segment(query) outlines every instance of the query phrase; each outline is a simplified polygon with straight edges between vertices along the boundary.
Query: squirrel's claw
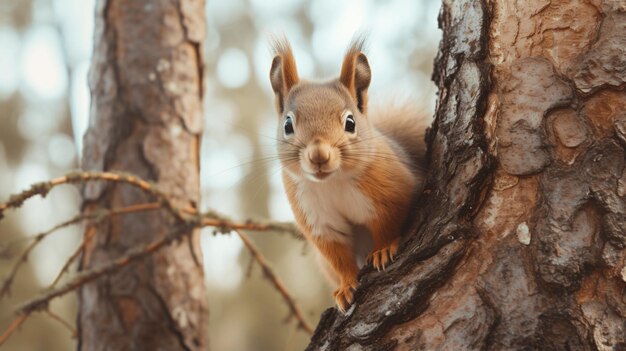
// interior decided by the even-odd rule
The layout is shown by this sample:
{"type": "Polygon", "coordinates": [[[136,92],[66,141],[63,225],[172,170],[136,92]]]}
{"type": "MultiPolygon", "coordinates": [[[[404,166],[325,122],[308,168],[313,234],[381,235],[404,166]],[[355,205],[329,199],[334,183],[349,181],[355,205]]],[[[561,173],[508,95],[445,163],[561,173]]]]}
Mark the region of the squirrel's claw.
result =
{"type": "Polygon", "coordinates": [[[394,261],[398,249],[399,239],[395,239],[390,245],[379,250],[374,251],[368,256],[367,261],[372,263],[373,267],[377,269],[378,271],[385,270],[387,264],[394,261]]]}
{"type": "Polygon", "coordinates": [[[353,292],[356,288],[357,282],[353,282],[351,283],[340,286],[333,294],[338,308],[344,314],[353,301],[353,292]]]}

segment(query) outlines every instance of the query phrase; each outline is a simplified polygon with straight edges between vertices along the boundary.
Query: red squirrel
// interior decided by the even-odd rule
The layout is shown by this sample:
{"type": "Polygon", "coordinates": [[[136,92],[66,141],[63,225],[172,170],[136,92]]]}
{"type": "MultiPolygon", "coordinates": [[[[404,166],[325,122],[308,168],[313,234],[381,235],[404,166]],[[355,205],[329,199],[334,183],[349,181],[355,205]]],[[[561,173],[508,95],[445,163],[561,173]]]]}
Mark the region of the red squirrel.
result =
{"type": "Polygon", "coordinates": [[[387,107],[375,113],[368,113],[368,89],[371,78],[371,70],[366,56],[363,52],[363,39],[354,40],[344,57],[339,78],[324,82],[313,82],[300,79],[290,44],[286,39],[275,40],[273,47],[275,56],[270,69],[270,78],[279,117],[278,139],[278,152],[282,167],[282,180],[299,229],[320,254],[322,266],[327,276],[337,287],[333,295],[339,309],[344,313],[353,301],[353,292],[357,285],[357,272],[367,259],[378,270],[384,269],[397,253],[400,236],[415,193],[421,188],[424,176],[422,164],[425,152],[424,139],[425,125],[419,109],[408,106],[387,107]]]}

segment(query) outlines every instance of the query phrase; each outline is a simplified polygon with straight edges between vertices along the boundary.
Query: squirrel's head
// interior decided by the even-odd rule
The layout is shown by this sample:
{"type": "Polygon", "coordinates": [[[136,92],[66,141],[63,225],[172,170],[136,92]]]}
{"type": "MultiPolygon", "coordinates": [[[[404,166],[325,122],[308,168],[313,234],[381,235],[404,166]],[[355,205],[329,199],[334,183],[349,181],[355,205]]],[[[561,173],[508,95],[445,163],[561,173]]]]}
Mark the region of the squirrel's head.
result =
{"type": "Polygon", "coordinates": [[[344,58],[339,78],[326,82],[320,83],[301,81],[298,76],[296,64],[290,45],[286,40],[276,41],[274,45],[275,56],[270,71],[270,80],[276,99],[276,107],[280,118],[277,136],[280,159],[285,170],[294,176],[315,181],[322,181],[337,173],[355,174],[365,168],[373,156],[371,144],[367,141],[373,137],[367,115],[367,91],[371,78],[371,72],[367,58],[362,51],[363,39],[358,39],[353,42],[344,58]]]}

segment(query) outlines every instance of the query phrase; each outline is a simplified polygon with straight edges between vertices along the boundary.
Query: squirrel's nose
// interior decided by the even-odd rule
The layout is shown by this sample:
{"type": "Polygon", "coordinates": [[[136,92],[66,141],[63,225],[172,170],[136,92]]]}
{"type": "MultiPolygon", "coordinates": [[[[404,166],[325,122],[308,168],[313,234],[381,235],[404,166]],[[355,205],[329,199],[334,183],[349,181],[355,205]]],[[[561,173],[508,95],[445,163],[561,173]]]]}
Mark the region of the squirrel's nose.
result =
{"type": "Polygon", "coordinates": [[[310,162],[319,166],[323,165],[329,162],[331,153],[330,152],[330,146],[322,143],[316,143],[307,148],[309,149],[307,153],[310,162]]]}

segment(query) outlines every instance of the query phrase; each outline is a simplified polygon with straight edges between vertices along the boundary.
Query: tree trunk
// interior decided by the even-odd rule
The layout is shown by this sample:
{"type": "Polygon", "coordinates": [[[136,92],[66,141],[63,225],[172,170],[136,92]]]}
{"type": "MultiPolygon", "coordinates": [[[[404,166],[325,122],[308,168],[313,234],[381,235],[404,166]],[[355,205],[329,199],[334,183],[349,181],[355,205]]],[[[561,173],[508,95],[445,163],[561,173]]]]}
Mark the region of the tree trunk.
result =
{"type": "Polygon", "coordinates": [[[626,4],[622,1],[588,1],[444,0],[439,20],[444,33],[432,77],[440,89],[435,121],[427,137],[431,170],[420,205],[397,261],[384,272],[375,272],[369,267],[361,274],[355,305],[345,316],[333,309],[325,311],[308,350],[462,350],[487,349],[626,350],[626,172],[624,168],[626,139],[626,4]]]}
{"type": "MultiPolygon", "coordinates": [[[[95,46],[90,75],[92,98],[91,121],[85,139],[83,166],[85,170],[129,172],[154,182],[160,190],[171,195],[176,205],[196,207],[199,200],[199,150],[202,127],[203,66],[201,45],[205,36],[204,0],[98,0],[96,6],[95,46]]],[[[199,245],[195,233],[191,238],[182,240],[117,273],[85,286],[79,292],[80,311],[78,321],[80,350],[206,350],[208,313],[199,245]]],[[[81,263],[81,269],[93,268],[120,256],[136,245],[146,244],[172,232],[172,224],[163,210],[114,217],[99,224],[89,224],[85,231],[86,248],[81,263]]],[[[131,186],[94,183],[85,187],[83,210],[87,212],[155,201],[131,186]]]]}

